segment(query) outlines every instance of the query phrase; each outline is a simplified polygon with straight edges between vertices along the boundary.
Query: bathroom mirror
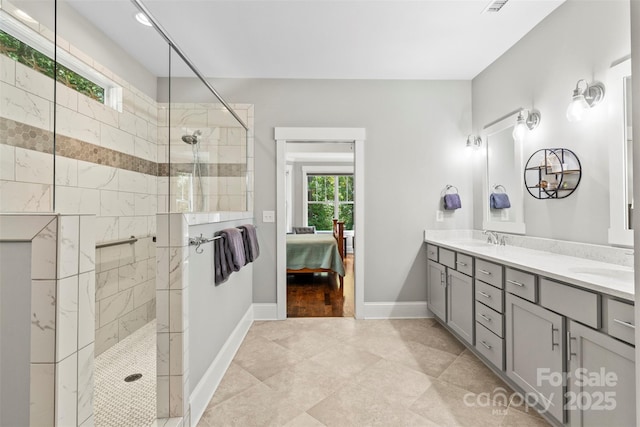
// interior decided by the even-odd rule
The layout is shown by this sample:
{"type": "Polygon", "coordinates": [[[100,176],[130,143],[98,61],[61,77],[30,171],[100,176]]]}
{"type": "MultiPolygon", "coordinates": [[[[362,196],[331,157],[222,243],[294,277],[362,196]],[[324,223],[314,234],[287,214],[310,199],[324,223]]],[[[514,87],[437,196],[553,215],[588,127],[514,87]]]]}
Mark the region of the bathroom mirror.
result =
{"type": "Polygon", "coordinates": [[[507,115],[485,126],[483,132],[483,139],[486,149],[486,164],[483,191],[483,229],[518,234],[524,234],[525,230],[523,202],[522,165],[522,141],[514,142],[513,132],[519,110],[507,115]],[[506,193],[511,207],[500,209],[491,208],[490,199],[492,193],[506,193]]]}
{"type": "Polygon", "coordinates": [[[633,210],[634,206],[633,195],[633,159],[631,113],[631,67],[630,60],[628,59],[611,67],[610,78],[609,109],[611,128],[612,142],[610,146],[609,166],[610,174],[610,226],[608,236],[609,243],[613,245],[633,247],[633,210]]]}

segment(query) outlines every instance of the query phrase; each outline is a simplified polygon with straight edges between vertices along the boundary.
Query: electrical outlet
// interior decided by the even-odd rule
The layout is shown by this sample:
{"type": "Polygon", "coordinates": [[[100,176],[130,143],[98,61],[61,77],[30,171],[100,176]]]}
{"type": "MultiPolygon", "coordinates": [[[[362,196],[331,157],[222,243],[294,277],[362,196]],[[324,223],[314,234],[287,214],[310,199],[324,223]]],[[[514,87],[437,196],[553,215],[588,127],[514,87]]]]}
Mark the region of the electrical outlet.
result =
{"type": "Polygon", "coordinates": [[[508,209],[502,209],[501,212],[501,220],[506,221],[509,219],[509,213],[508,209]]]}
{"type": "Polygon", "coordinates": [[[263,217],[262,219],[263,223],[271,223],[275,222],[275,211],[263,211],[263,217]]]}
{"type": "Polygon", "coordinates": [[[439,222],[443,222],[444,219],[443,212],[442,210],[437,210],[436,213],[436,221],[439,222]]]}

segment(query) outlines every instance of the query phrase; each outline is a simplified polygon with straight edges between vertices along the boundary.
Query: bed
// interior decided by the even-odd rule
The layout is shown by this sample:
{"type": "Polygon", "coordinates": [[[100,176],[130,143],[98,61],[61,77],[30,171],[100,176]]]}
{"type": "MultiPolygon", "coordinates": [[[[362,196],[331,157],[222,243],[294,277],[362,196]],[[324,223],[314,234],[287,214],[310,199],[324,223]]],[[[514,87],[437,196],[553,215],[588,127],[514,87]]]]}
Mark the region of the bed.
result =
{"type": "Polygon", "coordinates": [[[333,234],[287,234],[287,273],[302,273],[333,272],[338,274],[341,287],[343,284],[343,278],[345,274],[343,258],[344,248],[344,222],[333,219],[333,234]]]}

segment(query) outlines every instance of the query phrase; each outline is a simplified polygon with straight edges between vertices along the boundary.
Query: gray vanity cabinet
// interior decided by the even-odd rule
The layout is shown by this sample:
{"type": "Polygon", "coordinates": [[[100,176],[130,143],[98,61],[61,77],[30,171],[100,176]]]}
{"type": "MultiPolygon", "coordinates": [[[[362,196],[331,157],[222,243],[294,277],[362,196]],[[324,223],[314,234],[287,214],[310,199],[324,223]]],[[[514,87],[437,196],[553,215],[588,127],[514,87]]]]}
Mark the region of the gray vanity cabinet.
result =
{"type": "Polygon", "coordinates": [[[447,322],[448,326],[459,334],[461,338],[468,342],[472,346],[474,343],[474,303],[473,278],[454,270],[448,269],[447,303],[448,311],[448,317],[447,322]]]}
{"type": "Polygon", "coordinates": [[[445,322],[447,321],[446,310],[446,298],[447,294],[446,285],[446,266],[437,263],[430,259],[428,262],[427,290],[428,308],[433,314],[445,322]]]}
{"type": "Polygon", "coordinates": [[[634,347],[569,319],[567,329],[567,351],[568,367],[566,403],[570,427],[632,426],[636,424],[634,347]]]}
{"type": "Polygon", "coordinates": [[[544,308],[511,294],[506,294],[505,298],[506,306],[506,359],[507,376],[517,384],[527,394],[529,399],[536,399],[539,403],[539,407],[546,408],[549,413],[560,422],[564,422],[564,386],[561,378],[564,371],[564,322],[563,317],[544,308]]]}

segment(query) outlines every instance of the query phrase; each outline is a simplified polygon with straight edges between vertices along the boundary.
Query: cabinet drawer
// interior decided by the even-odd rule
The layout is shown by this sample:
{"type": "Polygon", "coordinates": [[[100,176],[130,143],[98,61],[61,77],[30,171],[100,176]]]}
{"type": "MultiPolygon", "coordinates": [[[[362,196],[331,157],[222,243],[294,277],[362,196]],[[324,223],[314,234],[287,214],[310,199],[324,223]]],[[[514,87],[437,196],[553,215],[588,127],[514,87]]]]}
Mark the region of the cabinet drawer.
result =
{"type": "Polygon", "coordinates": [[[510,268],[505,268],[505,290],[510,293],[517,295],[532,302],[537,302],[536,276],[535,275],[510,268]]]}
{"type": "Polygon", "coordinates": [[[504,340],[493,333],[482,325],[477,323],[476,324],[476,349],[500,370],[504,370],[504,340]]]}
{"type": "Polygon", "coordinates": [[[497,312],[477,301],[476,300],[475,309],[476,317],[476,321],[486,327],[490,330],[497,335],[502,338],[504,337],[503,330],[503,315],[497,312]]]}
{"type": "Polygon", "coordinates": [[[542,277],[540,281],[540,304],[545,307],[559,314],[563,315],[597,329],[601,328],[601,296],[595,293],[580,289],[542,277]]]}
{"type": "Polygon", "coordinates": [[[607,322],[609,335],[635,345],[635,338],[634,336],[635,326],[634,305],[611,299],[607,299],[607,322]]]}
{"type": "Polygon", "coordinates": [[[496,264],[480,259],[476,259],[475,264],[475,275],[476,279],[480,280],[486,283],[488,283],[501,289],[503,288],[503,270],[501,265],[496,264]]]}
{"type": "Polygon", "coordinates": [[[476,279],[475,284],[475,299],[480,302],[488,306],[498,312],[503,313],[504,309],[503,300],[503,291],[480,281],[476,279]]]}
{"type": "Polygon", "coordinates": [[[456,259],[455,252],[447,249],[441,248],[439,248],[438,253],[439,251],[438,258],[438,262],[448,267],[455,269],[456,266],[455,261],[456,259]]]}
{"type": "Polygon", "coordinates": [[[438,247],[434,245],[431,244],[427,244],[427,253],[428,259],[438,262],[438,247]]]}
{"type": "Polygon", "coordinates": [[[465,254],[457,253],[456,256],[456,269],[460,272],[469,276],[473,276],[473,258],[470,256],[465,254]]]}

